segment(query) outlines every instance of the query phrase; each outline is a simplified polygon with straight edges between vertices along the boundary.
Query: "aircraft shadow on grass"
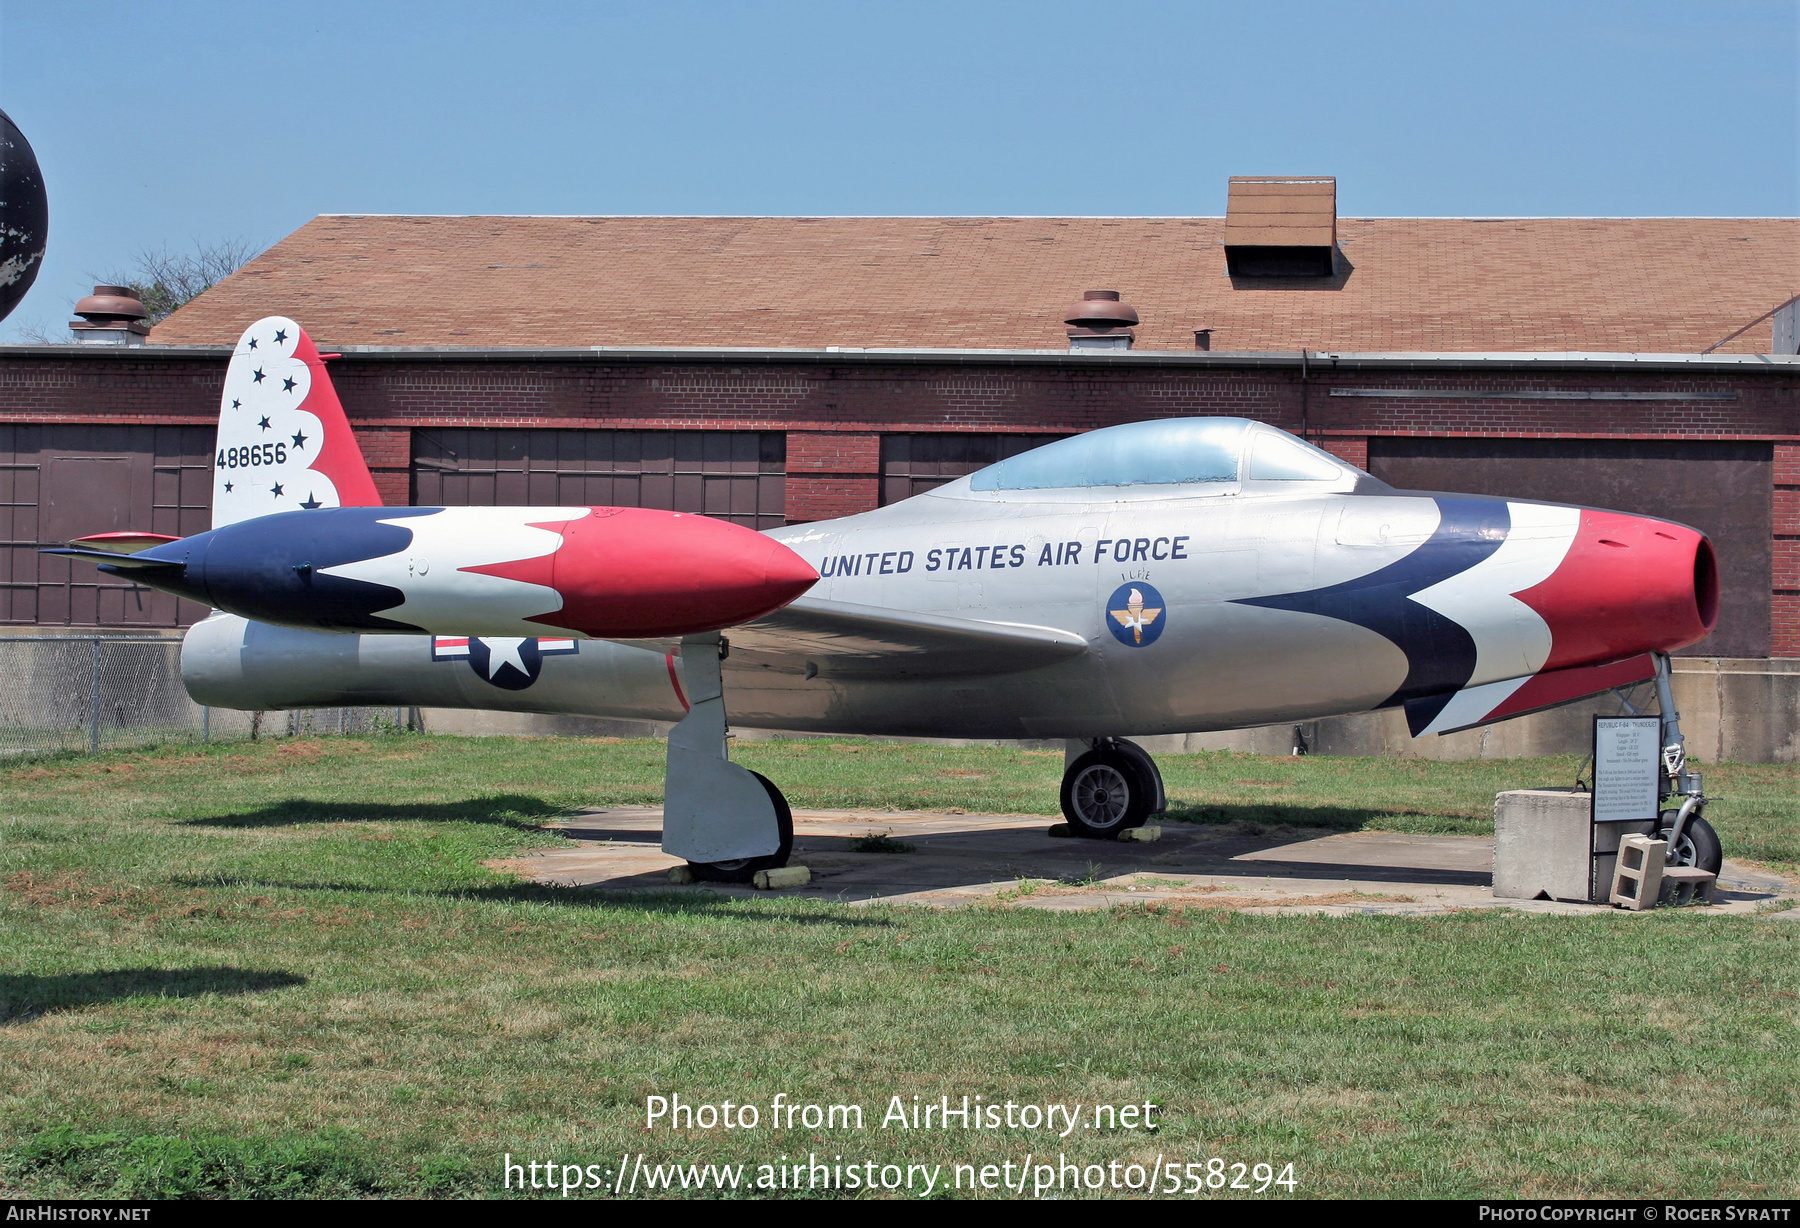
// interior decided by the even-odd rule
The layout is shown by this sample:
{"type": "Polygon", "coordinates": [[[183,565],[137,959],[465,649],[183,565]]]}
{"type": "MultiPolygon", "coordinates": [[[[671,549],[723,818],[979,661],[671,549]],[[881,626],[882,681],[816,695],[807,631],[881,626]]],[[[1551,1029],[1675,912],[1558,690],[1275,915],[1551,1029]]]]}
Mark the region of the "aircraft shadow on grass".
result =
{"type": "Polygon", "coordinates": [[[565,808],[539,798],[520,795],[497,795],[442,802],[396,803],[364,802],[325,802],[302,798],[285,799],[245,812],[188,820],[190,826],[244,828],[372,822],[464,822],[499,825],[521,830],[539,830],[544,820],[567,812],[565,808]]]}
{"type": "MultiPolygon", "coordinates": [[[[474,902],[517,903],[546,903],[579,907],[633,908],[650,913],[704,913],[725,910],[742,902],[741,898],[698,893],[607,894],[576,887],[531,883],[502,884],[421,890],[348,883],[220,875],[216,876],[177,876],[170,880],[177,885],[198,888],[246,888],[303,892],[368,894],[397,897],[411,896],[474,902]]],[[[894,923],[871,917],[828,916],[797,909],[790,913],[779,913],[771,918],[796,924],[820,924],[844,927],[889,927],[894,923]]]]}
{"type": "Polygon", "coordinates": [[[79,1008],[136,997],[185,998],[211,994],[235,995],[264,992],[306,984],[305,976],[281,971],[257,971],[224,966],[179,969],[131,968],[50,975],[0,974],[0,1025],[27,1022],[54,1011],[79,1008]]]}
{"type": "MultiPolygon", "coordinates": [[[[1012,833],[951,831],[922,837],[920,851],[936,855],[916,860],[901,854],[893,864],[914,890],[939,890],[996,881],[997,877],[1079,878],[1094,860],[1108,874],[1165,869],[1254,878],[1278,872],[1290,878],[1344,879],[1348,868],[1297,849],[1292,860],[1268,854],[1325,836],[1366,830],[1394,817],[1390,810],[1363,806],[1236,801],[1175,803],[1161,821],[1166,835],[1160,844],[1136,845],[1070,840],[1027,851],[1012,833]]],[[[653,817],[641,827],[588,827],[578,821],[546,830],[547,822],[569,812],[539,797],[509,794],[431,803],[328,802],[293,797],[240,813],[190,820],[193,825],[240,829],[299,825],[381,822],[467,822],[499,825],[522,831],[549,831],[579,840],[658,844],[662,835],[653,817]]],[[[198,887],[248,886],[263,889],[431,896],[471,901],[551,903],[575,907],[618,906],[672,912],[728,908],[733,902],[709,894],[684,892],[674,899],[661,891],[661,872],[619,885],[637,888],[643,895],[529,883],[478,885],[419,890],[337,882],[193,878],[177,880],[198,887]]],[[[1400,883],[1486,883],[1486,868],[1357,865],[1352,872],[1359,879],[1400,883]]],[[[853,838],[805,833],[801,844],[816,854],[854,852],[853,838]]],[[[794,921],[816,920],[796,913],[794,921]]]]}
{"type": "MultiPolygon", "coordinates": [[[[1333,832],[1361,831],[1404,814],[1422,818],[1429,812],[1337,805],[1300,805],[1271,802],[1184,803],[1171,799],[1168,812],[1161,816],[1161,821],[1178,821],[1202,826],[1241,823],[1254,824],[1264,828],[1267,837],[1278,842],[1290,828],[1327,829],[1333,832]]],[[[1317,829],[1292,836],[1296,839],[1311,839],[1320,834],[1317,829]]],[[[1476,834],[1451,831],[1443,834],[1476,834]]]]}

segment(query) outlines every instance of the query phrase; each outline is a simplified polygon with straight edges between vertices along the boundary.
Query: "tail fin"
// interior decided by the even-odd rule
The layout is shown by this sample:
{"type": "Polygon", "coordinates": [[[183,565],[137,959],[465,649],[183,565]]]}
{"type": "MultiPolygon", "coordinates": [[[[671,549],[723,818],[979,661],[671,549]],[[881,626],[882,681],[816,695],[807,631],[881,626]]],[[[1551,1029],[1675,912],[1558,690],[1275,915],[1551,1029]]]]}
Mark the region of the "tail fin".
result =
{"type": "Polygon", "coordinates": [[[320,507],[378,506],[382,503],[318,351],[306,333],[291,319],[277,316],[256,321],[242,335],[229,364],[221,403],[213,496],[213,528],[277,512],[320,507]]]}

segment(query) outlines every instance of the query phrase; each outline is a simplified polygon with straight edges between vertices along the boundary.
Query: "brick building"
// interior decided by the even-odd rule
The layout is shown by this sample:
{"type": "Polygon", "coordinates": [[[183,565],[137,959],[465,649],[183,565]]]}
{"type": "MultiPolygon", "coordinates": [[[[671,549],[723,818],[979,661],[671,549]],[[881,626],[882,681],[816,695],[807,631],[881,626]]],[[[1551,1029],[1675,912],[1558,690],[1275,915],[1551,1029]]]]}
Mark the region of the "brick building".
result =
{"type": "Polygon", "coordinates": [[[1719,630],[1693,653],[1714,658],[1800,657],[1800,373],[1791,300],[1800,289],[1800,219],[1339,219],[1330,181],[1234,181],[1228,218],[905,218],[319,217],[153,329],[144,345],[0,346],[0,620],[16,626],[177,626],[202,613],[34,551],[80,533],[130,526],[186,534],[207,526],[213,425],[229,348],[248,321],[275,312],[296,317],[319,342],[384,497],[394,503],[625,503],[706,511],[758,527],[864,511],[1058,435],[1146,417],[1226,413],[1259,418],[1303,435],[1397,486],[1577,501],[1683,519],[1715,537],[1726,585],[1719,630]],[[1124,299],[1082,299],[1098,286],[1124,299]]]}

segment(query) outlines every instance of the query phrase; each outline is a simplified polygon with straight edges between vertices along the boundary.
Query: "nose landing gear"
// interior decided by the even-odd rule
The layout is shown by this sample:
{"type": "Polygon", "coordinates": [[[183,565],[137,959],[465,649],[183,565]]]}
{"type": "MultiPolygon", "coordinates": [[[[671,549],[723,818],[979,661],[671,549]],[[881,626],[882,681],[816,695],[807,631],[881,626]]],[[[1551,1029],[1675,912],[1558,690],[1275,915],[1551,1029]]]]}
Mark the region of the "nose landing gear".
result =
{"type": "Polygon", "coordinates": [[[1073,835],[1098,839],[1114,839],[1121,830],[1142,826],[1149,816],[1166,808],[1162,779],[1152,758],[1136,744],[1120,739],[1070,742],[1070,756],[1061,786],[1061,808],[1073,835]]]}
{"type": "Polygon", "coordinates": [[[1662,724],[1662,764],[1664,771],[1663,803],[1671,807],[1660,811],[1656,839],[1667,843],[1667,865],[1693,867],[1717,875],[1722,867],[1722,847],[1716,832],[1703,816],[1707,799],[1703,792],[1701,774],[1689,770],[1685,755],[1685,745],[1672,695],[1670,660],[1665,653],[1655,654],[1657,692],[1662,724]]]}

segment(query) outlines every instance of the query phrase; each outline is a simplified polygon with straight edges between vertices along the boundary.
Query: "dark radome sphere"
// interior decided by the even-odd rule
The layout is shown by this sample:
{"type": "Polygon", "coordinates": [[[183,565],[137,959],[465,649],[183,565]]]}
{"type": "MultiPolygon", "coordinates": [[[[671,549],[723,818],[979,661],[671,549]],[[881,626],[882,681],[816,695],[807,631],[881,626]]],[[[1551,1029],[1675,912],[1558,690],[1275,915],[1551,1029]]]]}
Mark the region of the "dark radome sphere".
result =
{"type": "Polygon", "coordinates": [[[40,168],[28,141],[5,113],[0,110],[0,320],[6,317],[29,290],[40,270],[47,240],[47,199],[40,168]]]}

